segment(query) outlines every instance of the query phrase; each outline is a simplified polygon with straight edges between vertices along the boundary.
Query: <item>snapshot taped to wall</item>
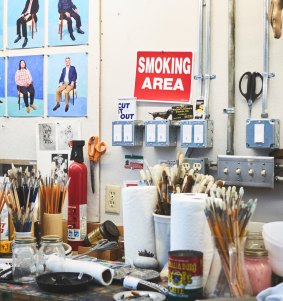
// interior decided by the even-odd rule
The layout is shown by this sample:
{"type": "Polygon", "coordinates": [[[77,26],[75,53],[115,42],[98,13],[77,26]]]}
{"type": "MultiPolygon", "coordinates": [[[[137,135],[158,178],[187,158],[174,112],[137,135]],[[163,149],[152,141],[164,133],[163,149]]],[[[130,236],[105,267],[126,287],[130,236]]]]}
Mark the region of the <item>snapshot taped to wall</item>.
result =
{"type": "Polygon", "coordinates": [[[48,116],[75,117],[86,116],[87,112],[87,53],[73,53],[71,54],[56,54],[48,56],[48,68],[49,72],[48,77],[48,116]]]}
{"type": "Polygon", "coordinates": [[[71,0],[67,1],[61,0],[49,0],[48,23],[49,32],[48,41],[49,46],[79,45],[88,43],[88,0],[71,0]]]}
{"type": "Polygon", "coordinates": [[[8,57],[7,92],[7,98],[8,116],[13,117],[36,117],[43,116],[44,110],[43,87],[43,55],[34,55],[30,56],[22,56],[8,57]]]}
{"type": "Polygon", "coordinates": [[[8,7],[8,18],[7,35],[8,41],[7,48],[11,49],[22,48],[28,48],[43,47],[44,43],[44,0],[11,0],[7,1],[8,7]]]}

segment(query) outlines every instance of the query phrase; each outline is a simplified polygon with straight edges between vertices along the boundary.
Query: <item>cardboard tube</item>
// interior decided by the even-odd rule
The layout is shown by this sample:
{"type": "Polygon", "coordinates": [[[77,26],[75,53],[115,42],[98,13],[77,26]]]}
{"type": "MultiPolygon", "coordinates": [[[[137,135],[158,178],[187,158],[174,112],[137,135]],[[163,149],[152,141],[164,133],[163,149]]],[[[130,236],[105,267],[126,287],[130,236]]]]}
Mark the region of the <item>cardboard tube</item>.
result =
{"type": "Polygon", "coordinates": [[[63,217],[62,213],[54,214],[44,213],[43,218],[43,235],[56,235],[60,237],[61,238],[63,238],[63,217]]]}

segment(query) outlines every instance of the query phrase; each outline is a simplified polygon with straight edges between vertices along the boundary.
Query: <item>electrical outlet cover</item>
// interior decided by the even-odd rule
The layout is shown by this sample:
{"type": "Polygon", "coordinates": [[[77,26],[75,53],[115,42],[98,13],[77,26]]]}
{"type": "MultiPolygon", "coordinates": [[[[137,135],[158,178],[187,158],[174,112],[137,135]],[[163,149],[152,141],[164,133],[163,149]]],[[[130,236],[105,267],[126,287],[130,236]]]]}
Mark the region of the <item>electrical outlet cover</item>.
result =
{"type": "Polygon", "coordinates": [[[121,191],[121,186],[119,185],[106,185],[105,200],[105,213],[114,213],[118,214],[120,213],[120,209],[121,191]]]}

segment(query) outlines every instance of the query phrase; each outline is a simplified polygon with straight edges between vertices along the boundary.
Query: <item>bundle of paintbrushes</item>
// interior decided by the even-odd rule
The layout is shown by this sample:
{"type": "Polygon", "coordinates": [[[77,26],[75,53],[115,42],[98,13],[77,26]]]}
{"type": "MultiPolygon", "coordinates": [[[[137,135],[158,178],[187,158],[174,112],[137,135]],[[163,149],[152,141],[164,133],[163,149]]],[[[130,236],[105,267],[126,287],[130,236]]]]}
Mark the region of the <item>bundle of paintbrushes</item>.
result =
{"type": "Polygon", "coordinates": [[[193,169],[187,169],[184,160],[184,156],[182,153],[178,153],[177,156],[176,164],[169,168],[166,164],[156,165],[152,167],[148,166],[147,162],[145,161],[147,167],[145,171],[141,169],[140,174],[141,178],[144,185],[154,185],[157,187],[158,195],[158,202],[156,210],[156,214],[166,215],[170,215],[170,202],[172,193],[205,193],[209,194],[210,189],[214,184],[218,187],[222,187],[224,185],[223,181],[218,181],[214,182],[213,176],[200,174],[193,169]]]}
{"type": "Polygon", "coordinates": [[[245,230],[256,208],[257,199],[251,199],[247,201],[243,200],[244,189],[240,187],[239,193],[236,191],[236,187],[218,188],[214,185],[211,189],[210,194],[206,201],[205,214],[212,234],[220,257],[223,270],[230,287],[230,292],[233,297],[243,297],[249,293],[248,279],[246,277],[246,273],[244,269],[243,254],[244,243],[247,230],[245,230]]]}
{"type": "Polygon", "coordinates": [[[7,186],[6,192],[4,194],[5,201],[7,205],[10,216],[11,215],[14,226],[16,232],[29,232],[31,231],[33,216],[38,190],[40,180],[40,176],[36,175],[34,168],[30,173],[28,170],[28,168],[23,172],[21,167],[17,168],[12,164],[12,169],[8,170],[8,175],[10,183],[7,186]]]}
{"type": "Polygon", "coordinates": [[[53,173],[51,177],[45,177],[45,179],[41,179],[40,188],[40,210],[41,214],[45,213],[52,214],[62,213],[62,210],[67,193],[69,180],[66,174],[64,174],[61,176],[56,176],[55,177],[53,173]]]}

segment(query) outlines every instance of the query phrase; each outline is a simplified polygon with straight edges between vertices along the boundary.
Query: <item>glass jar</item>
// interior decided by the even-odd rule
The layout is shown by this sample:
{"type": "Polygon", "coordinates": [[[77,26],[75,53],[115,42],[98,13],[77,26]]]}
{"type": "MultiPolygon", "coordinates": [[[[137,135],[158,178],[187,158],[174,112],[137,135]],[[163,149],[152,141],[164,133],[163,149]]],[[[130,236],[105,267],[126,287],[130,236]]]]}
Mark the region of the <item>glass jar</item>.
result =
{"type": "Polygon", "coordinates": [[[13,277],[14,281],[24,283],[31,282],[35,281],[38,271],[37,267],[38,254],[36,246],[36,242],[35,238],[31,237],[25,237],[23,238],[16,238],[13,243],[12,250],[12,269],[13,277]]]}
{"type": "Polygon", "coordinates": [[[248,273],[252,289],[253,295],[254,297],[260,292],[266,288],[271,287],[272,275],[272,270],[268,260],[268,253],[265,248],[263,239],[261,233],[248,233],[248,238],[246,242],[244,254],[245,254],[245,263],[248,273]]]}
{"type": "Polygon", "coordinates": [[[240,298],[252,296],[252,289],[249,280],[248,272],[244,263],[244,250],[246,238],[245,236],[234,237],[214,236],[214,253],[209,273],[205,287],[205,295],[207,299],[234,298],[240,298]]]}
{"type": "Polygon", "coordinates": [[[39,262],[38,266],[39,274],[46,272],[46,262],[50,256],[57,256],[63,260],[65,259],[65,250],[63,246],[62,238],[58,236],[54,235],[46,235],[41,238],[41,245],[39,251],[39,262]]]}

